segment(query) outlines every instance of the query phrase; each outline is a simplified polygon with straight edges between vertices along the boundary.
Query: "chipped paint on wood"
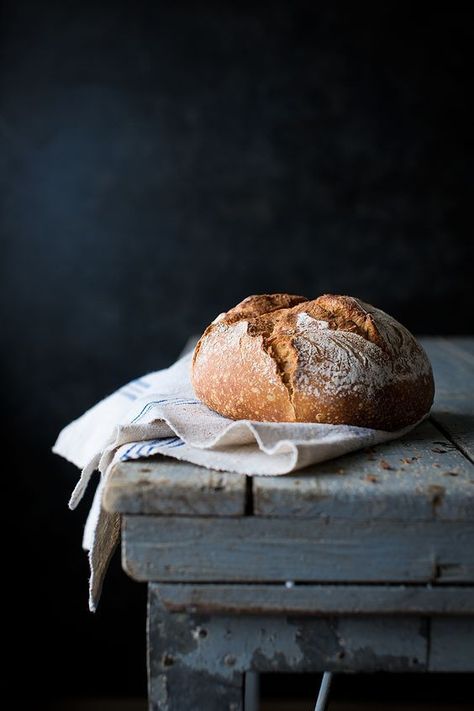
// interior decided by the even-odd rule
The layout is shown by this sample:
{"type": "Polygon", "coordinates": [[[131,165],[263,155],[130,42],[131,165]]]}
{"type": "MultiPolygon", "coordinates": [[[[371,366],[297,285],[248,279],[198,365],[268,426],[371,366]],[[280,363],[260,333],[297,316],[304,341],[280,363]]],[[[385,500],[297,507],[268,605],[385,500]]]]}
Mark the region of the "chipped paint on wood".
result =
{"type": "Polygon", "coordinates": [[[107,511],[132,514],[180,515],[195,516],[209,515],[224,516],[239,516],[244,514],[246,495],[246,478],[241,475],[210,470],[199,466],[158,455],[147,459],[127,462],[118,462],[114,467],[109,478],[104,493],[103,504],[107,511]]]}
{"type": "Polygon", "coordinates": [[[152,678],[165,674],[176,667],[209,675],[222,683],[234,684],[245,671],[269,672],[273,671],[300,672],[329,670],[373,671],[381,669],[396,671],[425,669],[427,660],[427,638],[426,623],[418,618],[385,619],[380,617],[364,618],[320,618],[273,616],[260,617],[183,614],[166,612],[160,602],[156,586],[150,585],[149,639],[151,652],[150,671],[152,678]],[[206,634],[196,634],[196,629],[204,630],[206,634]]]}

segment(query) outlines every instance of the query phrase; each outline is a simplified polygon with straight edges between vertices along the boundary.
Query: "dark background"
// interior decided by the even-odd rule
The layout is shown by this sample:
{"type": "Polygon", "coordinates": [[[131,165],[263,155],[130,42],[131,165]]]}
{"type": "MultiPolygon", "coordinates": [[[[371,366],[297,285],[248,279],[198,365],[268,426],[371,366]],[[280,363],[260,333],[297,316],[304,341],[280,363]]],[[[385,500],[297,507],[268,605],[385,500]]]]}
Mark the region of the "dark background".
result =
{"type": "Polygon", "coordinates": [[[4,589],[10,598],[4,610],[10,662],[4,695],[20,692],[38,700],[54,696],[145,694],[144,634],[145,589],[126,578],[115,559],[97,615],[87,612],[87,560],[79,545],[89,500],[72,514],[65,505],[79,472],[49,451],[61,427],[129,379],[170,364],[190,334],[200,332],[211,319],[250,293],[288,291],[313,297],[325,292],[355,294],[391,313],[418,334],[460,334],[472,331],[472,194],[473,148],[472,76],[473,12],[454,4],[422,10],[392,2],[360,7],[306,2],[40,2],[13,0],[2,3],[0,80],[1,282],[4,430],[15,457],[4,469],[7,535],[4,541],[4,589]]]}

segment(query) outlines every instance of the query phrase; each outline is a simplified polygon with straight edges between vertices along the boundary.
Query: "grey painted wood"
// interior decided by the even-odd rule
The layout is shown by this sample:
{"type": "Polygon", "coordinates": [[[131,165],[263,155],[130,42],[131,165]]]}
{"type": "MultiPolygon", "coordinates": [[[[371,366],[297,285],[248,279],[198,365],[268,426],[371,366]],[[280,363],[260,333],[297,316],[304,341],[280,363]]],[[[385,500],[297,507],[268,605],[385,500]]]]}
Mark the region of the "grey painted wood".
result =
{"type": "Polygon", "coordinates": [[[435,672],[441,671],[456,672],[472,672],[474,667],[474,618],[469,619],[436,619],[431,622],[431,639],[429,661],[429,670],[435,672]]]}
{"type": "Polygon", "coordinates": [[[159,601],[152,586],[149,586],[148,622],[147,627],[148,679],[149,711],[244,711],[243,702],[244,696],[244,675],[242,670],[237,669],[232,661],[233,650],[231,643],[220,657],[207,650],[214,645],[204,644],[209,635],[208,629],[196,619],[192,619],[185,615],[170,615],[163,607],[159,601]],[[208,651],[207,659],[201,652],[208,651]]]}
{"type": "Polygon", "coordinates": [[[427,420],[403,438],[377,447],[347,455],[282,477],[253,477],[254,514],[258,516],[287,517],[325,517],[370,520],[374,518],[403,521],[443,519],[441,520],[472,520],[474,516],[474,466],[427,420]]]}
{"type": "MultiPolygon", "coordinates": [[[[288,476],[253,479],[254,516],[245,516],[246,478],[214,472],[165,458],[126,463],[115,468],[104,497],[107,509],[123,513],[123,566],[132,577],[149,583],[149,707],[155,711],[208,711],[242,711],[243,678],[245,673],[276,671],[474,671],[474,593],[465,584],[474,581],[474,470],[468,458],[473,456],[473,341],[423,339],[433,364],[438,391],[431,419],[401,440],[351,455],[288,476]]],[[[194,347],[195,339],[190,339],[185,351],[194,347]]]]}
{"type": "Polygon", "coordinates": [[[148,640],[148,694],[150,711],[243,711],[243,673],[229,663],[233,648],[229,645],[229,652],[222,658],[214,658],[209,653],[207,659],[200,652],[208,635],[207,629],[183,615],[169,615],[157,602],[153,590],[149,589],[149,598],[147,632],[148,640]]]}
{"type": "Polygon", "coordinates": [[[470,461],[474,463],[474,412],[468,412],[468,407],[472,407],[467,400],[461,413],[461,407],[459,403],[444,406],[443,409],[434,409],[431,416],[431,420],[440,430],[443,434],[447,434],[451,440],[470,461]]]}
{"type": "Polygon", "coordinates": [[[463,351],[468,353],[474,357],[474,336],[452,336],[450,337],[445,337],[445,340],[447,340],[455,346],[463,351]]]}
{"type": "Polygon", "coordinates": [[[433,366],[436,387],[435,400],[432,412],[432,419],[469,458],[474,462],[474,339],[432,338],[420,339],[428,354],[433,366]]]}
{"type": "MultiPolygon", "coordinates": [[[[428,622],[419,618],[357,618],[351,617],[329,618],[269,616],[259,617],[170,613],[162,606],[156,586],[149,585],[149,637],[151,690],[156,699],[162,688],[169,687],[171,674],[175,673],[178,683],[186,684],[189,678],[190,693],[194,695],[195,674],[201,674],[201,687],[205,688],[210,676],[212,688],[219,682],[224,687],[238,687],[241,675],[249,670],[261,672],[358,671],[421,671],[427,668],[428,646],[428,622]]],[[[209,708],[214,706],[192,706],[181,696],[183,703],[179,710],[209,708]]],[[[175,706],[156,706],[155,708],[172,709],[179,708],[175,706]]]]}
{"type": "Polygon", "coordinates": [[[238,516],[244,514],[246,494],[246,478],[240,475],[209,470],[193,464],[158,455],[145,459],[115,464],[104,492],[103,505],[108,511],[131,514],[192,515],[238,516]]]}
{"type": "Polygon", "coordinates": [[[472,394],[472,383],[474,368],[474,355],[466,348],[465,344],[461,346],[456,339],[440,337],[428,337],[419,339],[429,357],[433,367],[436,388],[435,395],[435,405],[445,400],[469,398],[469,390],[472,394]]]}
{"type": "MultiPolygon", "coordinates": [[[[184,663],[177,662],[170,668],[163,667],[162,671],[150,676],[148,680],[148,711],[244,711],[242,695],[243,691],[243,675],[235,673],[231,682],[222,681],[221,676],[211,674],[202,669],[197,671],[189,669],[184,663]]],[[[165,658],[170,659],[171,655],[165,658]]]]}
{"type": "Polygon", "coordinates": [[[167,582],[274,582],[278,581],[333,582],[440,582],[445,583],[474,582],[474,522],[464,523],[442,521],[408,522],[400,523],[375,520],[370,522],[310,519],[273,519],[246,517],[240,519],[143,516],[127,516],[123,522],[123,567],[134,579],[167,582]]]}
{"type": "Polygon", "coordinates": [[[171,612],[189,612],[206,614],[289,615],[404,615],[474,615],[474,591],[472,587],[462,586],[392,585],[294,585],[290,587],[283,584],[252,585],[198,584],[158,584],[155,590],[165,608],[171,612]]]}

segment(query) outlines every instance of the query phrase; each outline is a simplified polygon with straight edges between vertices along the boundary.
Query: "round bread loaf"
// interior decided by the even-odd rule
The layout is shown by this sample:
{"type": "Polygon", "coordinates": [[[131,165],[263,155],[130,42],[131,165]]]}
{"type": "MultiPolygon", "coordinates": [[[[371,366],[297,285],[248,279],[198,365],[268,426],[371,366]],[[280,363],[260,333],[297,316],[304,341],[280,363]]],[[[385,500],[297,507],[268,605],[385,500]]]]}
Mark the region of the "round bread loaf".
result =
{"type": "Polygon", "coordinates": [[[265,421],[347,424],[386,430],[396,430],[414,423],[427,414],[433,401],[434,387],[431,365],[425,352],[408,330],[386,313],[353,297],[327,294],[313,300],[289,294],[252,295],[227,312],[219,315],[205,331],[195,348],[192,364],[192,382],[197,397],[213,410],[229,418],[265,421]]]}

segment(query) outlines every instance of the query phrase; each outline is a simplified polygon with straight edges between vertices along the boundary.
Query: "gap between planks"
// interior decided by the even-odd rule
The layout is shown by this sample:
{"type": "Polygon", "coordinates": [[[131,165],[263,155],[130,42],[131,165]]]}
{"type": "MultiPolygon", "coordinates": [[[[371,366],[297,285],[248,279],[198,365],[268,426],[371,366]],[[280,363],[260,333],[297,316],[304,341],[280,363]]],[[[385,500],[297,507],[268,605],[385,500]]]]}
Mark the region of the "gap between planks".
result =
{"type": "Polygon", "coordinates": [[[452,444],[453,444],[458,451],[472,464],[474,464],[474,458],[471,453],[464,444],[461,439],[452,434],[437,418],[436,414],[430,414],[429,419],[433,425],[440,433],[444,437],[452,444]]]}

